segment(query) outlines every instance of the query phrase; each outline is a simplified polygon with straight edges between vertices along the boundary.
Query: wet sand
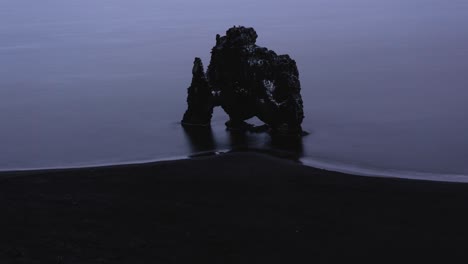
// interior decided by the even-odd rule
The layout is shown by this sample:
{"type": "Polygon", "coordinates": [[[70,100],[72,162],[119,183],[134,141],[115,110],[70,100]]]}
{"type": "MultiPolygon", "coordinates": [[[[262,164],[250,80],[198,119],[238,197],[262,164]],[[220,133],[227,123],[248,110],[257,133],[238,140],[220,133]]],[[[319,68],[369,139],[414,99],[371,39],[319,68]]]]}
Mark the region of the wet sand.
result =
{"type": "Polygon", "coordinates": [[[463,262],[468,256],[468,184],[432,182],[356,176],[310,168],[296,162],[259,153],[236,152],[216,156],[198,157],[194,159],[125,166],[10,173],[0,173],[0,263],[349,263],[444,263],[463,262]]]}

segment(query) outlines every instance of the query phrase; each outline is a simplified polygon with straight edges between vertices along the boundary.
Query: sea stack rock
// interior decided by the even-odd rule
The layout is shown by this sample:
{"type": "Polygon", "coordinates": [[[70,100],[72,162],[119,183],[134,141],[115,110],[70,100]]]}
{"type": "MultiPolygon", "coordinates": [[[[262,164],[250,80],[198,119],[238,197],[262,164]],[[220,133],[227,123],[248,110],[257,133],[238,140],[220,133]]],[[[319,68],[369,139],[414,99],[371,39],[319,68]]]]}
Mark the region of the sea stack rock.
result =
{"type": "Polygon", "coordinates": [[[209,126],[211,121],[213,110],[212,90],[211,89],[206,78],[202,62],[200,58],[195,58],[193,67],[192,72],[192,81],[190,86],[188,89],[188,95],[187,100],[188,108],[183,117],[182,122],[183,125],[205,126],[209,126]]]}
{"type": "MultiPolygon", "coordinates": [[[[225,36],[216,35],[216,45],[212,48],[210,64],[207,71],[207,87],[211,88],[212,101],[221,106],[231,119],[225,124],[231,129],[248,127],[244,121],[255,116],[261,120],[270,127],[272,132],[284,134],[302,134],[301,124],[304,117],[303,110],[303,104],[300,91],[299,73],[295,61],[287,55],[278,55],[273,51],[256,45],[257,34],[254,29],[240,26],[231,28],[227,31],[225,36]]],[[[189,109],[190,113],[190,88],[189,91],[189,109]]]]}

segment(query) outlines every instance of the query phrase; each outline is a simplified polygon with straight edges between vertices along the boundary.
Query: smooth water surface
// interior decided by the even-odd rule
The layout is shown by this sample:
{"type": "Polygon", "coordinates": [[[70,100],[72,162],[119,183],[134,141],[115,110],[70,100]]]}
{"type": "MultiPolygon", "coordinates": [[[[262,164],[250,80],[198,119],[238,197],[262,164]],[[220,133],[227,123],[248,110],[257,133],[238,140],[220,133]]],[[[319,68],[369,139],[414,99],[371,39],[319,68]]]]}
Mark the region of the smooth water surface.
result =
{"type": "Polygon", "coordinates": [[[269,149],[280,148],[266,134],[250,134],[240,137],[227,133],[224,128],[226,117],[219,108],[215,113],[212,132],[203,135],[186,132],[178,123],[186,107],[186,89],[190,83],[193,58],[199,55],[207,66],[215,35],[234,25],[253,26],[259,35],[258,44],[282,53],[288,53],[297,61],[301,76],[306,117],[303,127],[310,133],[297,149],[305,162],[393,172],[402,171],[468,175],[468,103],[468,2],[464,0],[360,0],[224,1],[80,0],[1,0],[0,8],[0,170],[77,166],[134,162],[184,156],[203,151],[230,149],[239,145],[269,149]]]}

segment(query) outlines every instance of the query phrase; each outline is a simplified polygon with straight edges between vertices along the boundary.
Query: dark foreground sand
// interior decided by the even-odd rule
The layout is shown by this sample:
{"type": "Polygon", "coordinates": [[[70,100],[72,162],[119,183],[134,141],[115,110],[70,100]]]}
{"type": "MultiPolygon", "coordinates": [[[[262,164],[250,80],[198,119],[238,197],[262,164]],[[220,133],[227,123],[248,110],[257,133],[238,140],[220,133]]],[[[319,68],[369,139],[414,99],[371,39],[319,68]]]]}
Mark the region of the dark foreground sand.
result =
{"type": "Polygon", "coordinates": [[[297,163],[256,153],[232,153],[218,156],[150,164],[87,169],[48,171],[0,175],[0,263],[363,263],[468,263],[468,185],[352,176],[305,167],[297,163]]]}

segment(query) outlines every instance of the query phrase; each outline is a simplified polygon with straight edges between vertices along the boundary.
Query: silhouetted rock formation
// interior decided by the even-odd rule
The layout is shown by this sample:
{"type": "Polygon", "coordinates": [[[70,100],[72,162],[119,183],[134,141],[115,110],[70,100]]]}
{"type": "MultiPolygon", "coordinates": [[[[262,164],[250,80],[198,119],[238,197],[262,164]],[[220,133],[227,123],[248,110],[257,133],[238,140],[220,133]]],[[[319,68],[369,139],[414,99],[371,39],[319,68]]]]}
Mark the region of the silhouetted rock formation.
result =
{"type": "Polygon", "coordinates": [[[192,82],[188,90],[188,96],[187,98],[188,108],[183,117],[182,124],[185,125],[194,125],[209,126],[211,119],[213,111],[213,107],[212,92],[205,75],[202,62],[200,58],[195,58],[195,59],[192,71],[192,82]]]}
{"type": "MultiPolygon", "coordinates": [[[[245,129],[250,127],[243,121],[255,116],[270,126],[271,130],[283,134],[298,134],[302,132],[301,125],[303,118],[303,106],[300,89],[299,73],[295,61],[287,55],[278,55],[273,51],[256,45],[257,34],[253,28],[233,27],[226,32],[226,36],[216,36],[216,44],[212,50],[211,61],[207,71],[208,82],[203,78],[194,75],[192,85],[189,89],[189,108],[184,116],[198,116],[202,111],[191,113],[197,109],[210,109],[215,105],[220,105],[231,118],[226,124],[230,129],[245,129]],[[190,90],[194,86],[203,86],[203,96],[198,92],[190,90]],[[194,85],[194,80],[203,79],[203,84],[194,85]],[[197,107],[191,106],[191,102],[197,97],[197,107]],[[202,102],[208,104],[202,108],[202,102]],[[207,89],[212,90],[208,96],[207,89]]],[[[205,76],[202,67],[200,76],[205,76]]],[[[184,123],[194,123],[184,121],[184,123]]]]}

